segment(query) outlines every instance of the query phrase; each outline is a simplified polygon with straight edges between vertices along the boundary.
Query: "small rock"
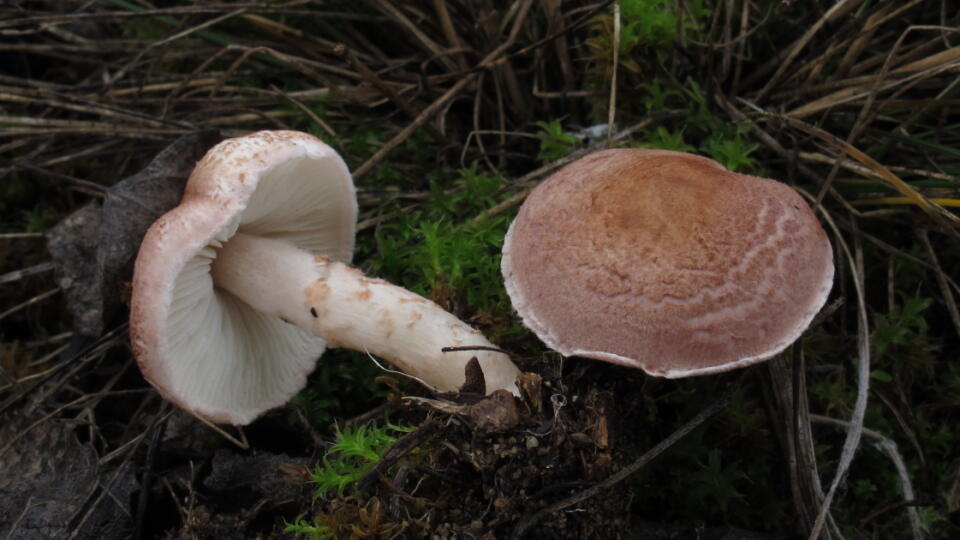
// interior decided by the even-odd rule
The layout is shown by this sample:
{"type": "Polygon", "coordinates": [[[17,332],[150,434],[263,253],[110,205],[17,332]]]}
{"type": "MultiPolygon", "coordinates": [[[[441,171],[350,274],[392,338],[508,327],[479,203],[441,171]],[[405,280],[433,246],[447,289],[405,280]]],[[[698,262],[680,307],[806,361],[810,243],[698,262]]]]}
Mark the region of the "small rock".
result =
{"type": "Polygon", "coordinates": [[[467,414],[478,430],[491,433],[498,433],[507,431],[516,427],[519,423],[519,416],[514,397],[509,391],[501,389],[493,393],[469,407],[467,414]]]}

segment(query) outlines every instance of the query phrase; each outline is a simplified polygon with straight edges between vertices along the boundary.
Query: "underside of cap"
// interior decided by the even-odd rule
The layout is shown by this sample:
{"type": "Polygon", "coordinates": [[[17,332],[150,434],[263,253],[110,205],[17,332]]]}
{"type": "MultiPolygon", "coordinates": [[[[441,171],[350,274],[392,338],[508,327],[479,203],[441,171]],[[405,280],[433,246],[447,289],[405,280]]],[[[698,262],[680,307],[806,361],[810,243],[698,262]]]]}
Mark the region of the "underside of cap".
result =
{"type": "Polygon", "coordinates": [[[539,185],[525,202],[504,241],[502,268],[508,293],[523,322],[551,348],[567,356],[582,356],[640,368],[653,375],[676,378],[726,371],[769,359],[798,338],[827,299],[833,280],[832,248],[810,208],[792,188],[771,180],[732,173],[707,158],[678,152],[620,149],[597,152],[573,163],[539,185]]]}
{"type": "Polygon", "coordinates": [[[355,188],[347,166],[337,152],[317,138],[305,133],[290,131],[261,131],[242,137],[225,140],[213,148],[197,165],[186,186],[184,200],[208,200],[211,204],[222,205],[221,213],[236,216],[236,230],[247,234],[285,240],[302,249],[346,263],[352,259],[356,230],[357,208],[355,188]]]}
{"type": "Polygon", "coordinates": [[[146,234],[135,267],[131,305],[131,339],[137,361],[146,379],[165,397],[188,410],[216,422],[247,424],[270,408],[282,405],[303,387],[325,345],[323,340],[273,316],[256,312],[230,294],[215,287],[209,269],[219,247],[238,231],[282,240],[341,261],[349,261],[353,251],[357,204],[352,180],[345,164],[336,152],[312,136],[295,132],[261,132],[219,143],[198,163],[187,185],[182,204],[158,220],[146,234]]]}

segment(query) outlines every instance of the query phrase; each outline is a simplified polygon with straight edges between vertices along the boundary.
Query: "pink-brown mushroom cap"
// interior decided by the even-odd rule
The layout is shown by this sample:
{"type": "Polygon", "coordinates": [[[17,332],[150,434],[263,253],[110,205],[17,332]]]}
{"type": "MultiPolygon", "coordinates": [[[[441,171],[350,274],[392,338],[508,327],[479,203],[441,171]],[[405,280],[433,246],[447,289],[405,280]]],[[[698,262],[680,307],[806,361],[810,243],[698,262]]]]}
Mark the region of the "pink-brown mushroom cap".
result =
{"type": "Polygon", "coordinates": [[[539,185],[528,197],[504,240],[502,268],[508,293],[523,322],[550,347],[566,356],[581,356],[639,368],[652,375],[675,378],[727,371],[766,360],[785,349],[803,333],[830,293],[834,271],[830,242],[809,206],[795,190],[777,181],[729,172],[715,161],[696,155],[661,150],[619,149],[596,152],[572,163],[539,185]]]}
{"type": "Polygon", "coordinates": [[[354,187],[346,165],[335,151],[311,135],[289,131],[266,131],[220,142],[200,160],[188,181],[181,204],[154,223],[145,236],[135,266],[131,304],[130,331],[133,350],[143,375],[163,396],[183,408],[216,422],[246,424],[270,408],[282,405],[303,387],[325,345],[324,340],[271,316],[250,310],[234,297],[215,288],[210,273],[210,262],[216,257],[215,249],[236,232],[282,239],[304,249],[347,263],[352,258],[357,210],[354,187]]]}

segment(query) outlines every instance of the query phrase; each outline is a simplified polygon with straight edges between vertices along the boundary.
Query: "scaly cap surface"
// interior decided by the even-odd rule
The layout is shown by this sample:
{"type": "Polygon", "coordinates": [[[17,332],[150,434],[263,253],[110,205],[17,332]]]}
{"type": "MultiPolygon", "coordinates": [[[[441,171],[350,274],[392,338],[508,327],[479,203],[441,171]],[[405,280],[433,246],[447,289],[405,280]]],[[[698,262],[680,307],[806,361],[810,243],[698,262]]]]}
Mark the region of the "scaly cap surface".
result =
{"type": "Polygon", "coordinates": [[[539,185],[526,200],[504,241],[502,267],[507,290],[524,323],[553,349],[567,356],[582,356],[640,368],[653,375],[675,378],[725,371],[769,359],[798,338],[827,299],[834,274],[830,242],[810,208],[793,188],[772,180],[733,173],[706,157],[660,150],[616,149],[596,152],[574,162],[539,185]]]}

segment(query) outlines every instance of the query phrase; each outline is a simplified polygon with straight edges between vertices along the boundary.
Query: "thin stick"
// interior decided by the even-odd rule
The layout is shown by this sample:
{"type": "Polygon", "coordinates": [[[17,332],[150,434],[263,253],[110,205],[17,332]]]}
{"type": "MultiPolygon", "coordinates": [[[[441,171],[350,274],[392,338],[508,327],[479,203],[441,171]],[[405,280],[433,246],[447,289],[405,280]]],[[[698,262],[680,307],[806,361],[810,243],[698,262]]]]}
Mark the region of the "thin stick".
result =
{"type": "Polygon", "coordinates": [[[25,232],[21,233],[0,233],[0,239],[15,239],[42,238],[44,237],[43,233],[36,233],[25,232]]]}
{"type": "Polygon", "coordinates": [[[0,414],[18,402],[42,387],[46,390],[46,395],[39,398],[37,402],[42,402],[46,397],[59,389],[65,381],[77,374],[96,358],[94,354],[97,350],[111,347],[116,337],[127,329],[128,324],[124,323],[100,337],[94,342],[87,345],[75,355],[61,361],[54,367],[44,372],[42,377],[28,388],[23,389],[0,402],[0,414]],[[51,385],[46,384],[58,373],[67,368],[67,372],[61,381],[51,385]]]}
{"type": "Polygon", "coordinates": [[[415,120],[409,124],[395,136],[381,147],[375,154],[354,171],[353,176],[355,180],[360,179],[383,160],[394,150],[410,137],[418,128],[426,122],[449,101],[458,95],[461,91],[475,80],[477,76],[475,73],[467,76],[456,83],[439,98],[422,111],[415,120]]]}
{"type": "Polygon", "coordinates": [[[240,438],[239,439],[233,436],[220,427],[201,415],[186,409],[182,409],[186,412],[218,434],[242,450],[249,450],[249,444],[246,440],[245,434],[240,426],[237,428],[240,434],[240,438]]]}
{"type": "Polygon", "coordinates": [[[16,161],[15,165],[29,171],[44,175],[87,189],[102,196],[106,191],[106,187],[96,183],[55,172],[31,164],[23,161],[16,161]]]}
{"type": "Polygon", "coordinates": [[[433,0],[434,8],[440,21],[443,32],[447,41],[448,47],[458,51],[454,57],[460,70],[464,71],[468,69],[468,65],[463,52],[466,48],[462,40],[457,32],[446,5],[446,0],[433,0]]]}
{"type": "Polygon", "coordinates": [[[379,462],[365,475],[356,482],[356,489],[362,492],[367,490],[374,482],[382,477],[386,471],[405,455],[432,437],[439,427],[437,422],[428,418],[424,423],[395,441],[383,454],[379,462]]]}
{"type": "Polygon", "coordinates": [[[61,289],[58,287],[42,293],[27,300],[0,313],[0,320],[1,320],[20,310],[40,302],[58,293],[61,289]]]}
{"type": "Polygon", "coordinates": [[[10,283],[24,278],[28,276],[46,272],[54,269],[54,262],[46,262],[34,266],[19,270],[9,272],[4,274],[0,274],[0,284],[10,283]]]}
{"type": "Polygon", "coordinates": [[[76,406],[93,399],[99,399],[106,396],[112,396],[144,393],[149,390],[145,388],[141,389],[111,390],[86,394],[72,401],[60,406],[21,430],[7,442],[4,446],[0,447],[0,456],[6,453],[19,440],[34,428],[55,417],[65,410],[76,406]]]}
{"type": "Polygon", "coordinates": [[[496,347],[486,346],[452,346],[441,348],[441,352],[445,353],[448,352],[473,351],[489,351],[501,353],[507,355],[511,354],[507,351],[496,347]]]}
{"type": "MultiPolygon", "coordinates": [[[[358,73],[368,82],[378,90],[398,108],[411,119],[416,120],[419,115],[418,111],[408,102],[394,91],[388,83],[383,80],[372,70],[363,63],[352,51],[342,44],[338,44],[334,49],[334,53],[342,58],[358,73]]],[[[444,146],[449,145],[449,140],[433,125],[428,123],[423,126],[437,142],[444,146]]]]}
{"type": "MultiPolygon", "coordinates": [[[[31,360],[27,365],[28,368],[35,368],[42,365],[51,360],[61,355],[66,350],[69,348],[70,344],[65,344],[40,358],[35,360],[31,360]]],[[[21,386],[25,383],[35,379],[41,378],[56,370],[58,366],[53,366],[43,371],[30,374],[14,381],[17,386],[21,386]]]]}
{"type": "Polygon", "coordinates": [[[337,134],[334,129],[301,101],[273,86],[272,88],[277,94],[282,96],[296,106],[303,112],[309,116],[313,122],[320,126],[326,133],[332,137],[337,137],[337,134]]]}

